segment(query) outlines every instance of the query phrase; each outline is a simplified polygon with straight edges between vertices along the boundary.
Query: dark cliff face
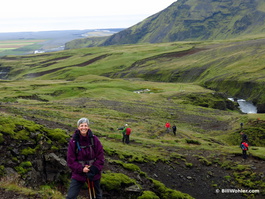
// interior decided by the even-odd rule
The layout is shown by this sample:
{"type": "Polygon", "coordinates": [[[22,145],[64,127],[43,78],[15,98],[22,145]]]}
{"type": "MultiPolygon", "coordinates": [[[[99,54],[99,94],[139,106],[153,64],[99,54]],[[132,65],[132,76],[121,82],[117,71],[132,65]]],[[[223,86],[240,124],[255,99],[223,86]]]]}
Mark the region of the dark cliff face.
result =
{"type": "Polygon", "coordinates": [[[70,174],[70,171],[66,164],[67,143],[70,138],[67,135],[63,137],[61,141],[52,140],[49,132],[41,127],[28,125],[26,121],[24,121],[25,126],[21,123],[15,123],[13,130],[2,128],[0,135],[0,143],[1,157],[0,164],[2,168],[0,176],[4,174],[8,176],[19,175],[24,185],[32,187],[37,187],[46,183],[65,184],[64,180],[69,178],[70,174]],[[35,127],[39,129],[34,130],[35,127]]]}
{"type": "Polygon", "coordinates": [[[232,1],[220,0],[179,0],[170,6],[162,11],[129,28],[111,36],[102,44],[104,45],[131,44],[144,42],[155,43],[180,41],[189,40],[206,40],[234,38],[243,35],[260,33],[265,31],[260,28],[264,25],[265,13],[263,10],[259,9],[263,3],[255,0],[236,0],[232,1]]]}

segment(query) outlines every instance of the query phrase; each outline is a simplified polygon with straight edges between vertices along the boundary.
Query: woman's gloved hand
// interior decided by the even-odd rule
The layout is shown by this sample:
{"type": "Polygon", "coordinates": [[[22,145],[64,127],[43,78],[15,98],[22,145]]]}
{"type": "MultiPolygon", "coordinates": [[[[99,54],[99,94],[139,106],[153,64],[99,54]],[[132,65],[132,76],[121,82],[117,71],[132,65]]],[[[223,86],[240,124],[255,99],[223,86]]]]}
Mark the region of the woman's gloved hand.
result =
{"type": "Polygon", "coordinates": [[[88,179],[91,180],[93,180],[94,176],[99,173],[99,171],[97,167],[92,165],[92,166],[89,167],[89,169],[90,171],[86,173],[88,174],[86,174],[88,179]]]}

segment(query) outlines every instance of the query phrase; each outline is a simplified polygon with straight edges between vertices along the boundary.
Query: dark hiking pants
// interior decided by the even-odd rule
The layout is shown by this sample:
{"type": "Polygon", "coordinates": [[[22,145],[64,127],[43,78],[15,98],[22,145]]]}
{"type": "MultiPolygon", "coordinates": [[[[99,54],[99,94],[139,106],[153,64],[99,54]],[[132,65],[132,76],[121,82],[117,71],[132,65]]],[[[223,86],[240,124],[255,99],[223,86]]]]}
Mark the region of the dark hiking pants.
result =
{"type": "MultiPolygon", "coordinates": [[[[76,199],[81,189],[85,183],[85,182],[78,181],[74,179],[71,179],[71,180],[68,192],[66,199],[76,199]]],[[[96,199],[102,199],[102,195],[100,187],[100,180],[95,180],[97,181],[92,181],[94,182],[94,186],[96,194],[96,199]]]]}
{"type": "Polygon", "coordinates": [[[246,150],[242,150],[243,159],[247,159],[247,151],[246,150]]]}

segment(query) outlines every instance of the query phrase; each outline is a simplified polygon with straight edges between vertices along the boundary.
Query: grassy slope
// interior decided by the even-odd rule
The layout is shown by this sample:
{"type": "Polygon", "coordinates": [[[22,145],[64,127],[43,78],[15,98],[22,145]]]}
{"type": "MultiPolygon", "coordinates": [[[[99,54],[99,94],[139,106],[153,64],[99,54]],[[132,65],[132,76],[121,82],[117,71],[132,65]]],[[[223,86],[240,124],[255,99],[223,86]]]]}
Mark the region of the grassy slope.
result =
{"type": "MultiPolygon", "coordinates": [[[[246,42],[242,41],[229,43],[219,41],[215,42],[195,43],[184,42],[174,43],[117,46],[72,50],[36,56],[36,55],[21,57],[10,56],[1,60],[2,67],[12,67],[10,74],[10,78],[17,79],[17,81],[6,81],[1,83],[2,86],[0,90],[3,102],[10,100],[21,102],[17,105],[22,107],[24,103],[38,103],[48,107],[50,103],[54,104],[52,109],[57,109],[56,102],[63,104],[65,100],[74,101],[80,99],[88,99],[101,108],[95,108],[90,112],[107,115],[111,114],[119,115],[120,111],[111,111],[107,108],[102,110],[99,100],[106,100],[119,101],[122,103],[128,103],[132,107],[139,103],[143,106],[146,104],[155,104],[152,106],[160,108],[154,113],[155,117],[150,119],[156,122],[158,115],[161,117],[161,128],[168,118],[175,122],[179,117],[176,112],[175,106],[180,106],[186,113],[197,114],[199,108],[183,103],[182,95],[186,95],[192,93],[209,93],[213,92],[197,85],[212,80],[209,84],[214,88],[213,84],[218,88],[215,81],[227,81],[231,78],[240,81],[260,81],[263,74],[263,62],[258,60],[263,60],[263,50],[261,45],[257,46],[251,40],[246,42]],[[188,70],[194,72],[196,69],[208,66],[199,76],[195,77],[196,73],[194,74],[190,73],[187,77],[180,77],[183,82],[190,82],[194,81],[194,83],[164,83],[145,81],[141,78],[167,81],[173,76],[176,71],[188,70]],[[200,51],[190,55],[180,56],[160,56],[189,50],[192,49],[203,49],[200,51]],[[137,94],[133,92],[142,89],[150,89],[152,94],[137,94]],[[125,77],[130,78],[125,80],[99,76],[103,74],[107,74],[113,77],[125,77]],[[245,56],[252,53],[256,51],[254,64],[250,56],[245,56]],[[167,106],[174,113],[167,113],[165,110],[167,106]],[[152,74],[142,75],[146,72],[157,70],[152,74]],[[252,61],[252,67],[247,66],[252,61]],[[161,112],[164,116],[160,116],[161,112]]],[[[218,112],[217,120],[230,121],[231,117],[240,118],[240,116],[230,116],[236,113],[229,113],[222,118],[218,112]]],[[[127,113],[123,113],[119,121],[114,123],[117,127],[124,118],[127,113]]],[[[126,117],[139,117],[141,116],[128,115],[126,117]]],[[[74,108],[81,112],[82,108],[74,108]]],[[[230,87],[230,89],[238,89],[235,87],[230,87]]],[[[153,126],[152,122],[147,126],[153,126]]],[[[58,105],[60,110],[62,105],[58,105]]],[[[205,115],[209,114],[207,111],[205,115]]]]}
{"type": "MultiPolygon", "coordinates": [[[[246,77],[238,74],[239,71],[246,70],[254,80],[261,76],[262,70],[259,60],[251,69],[243,66],[251,61],[250,56],[239,60],[249,50],[245,48],[233,47],[234,43],[221,42],[211,43],[176,43],[116,46],[73,50],[47,54],[18,57],[11,55],[0,60],[1,67],[12,67],[10,76],[13,80],[1,81],[0,94],[3,108],[12,114],[39,118],[74,126],[77,119],[84,116],[88,117],[92,123],[92,127],[97,134],[114,140],[101,139],[107,152],[113,151],[121,157],[128,156],[128,150],[133,158],[146,158],[154,160],[160,157],[164,158],[165,151],[161,150],[160,146],[169,147],[178,147],[182,149],[194,149],[215,151],[234,154],[241,152],[234,143],[239,137],[232,137],[238,130],[240,122],[248,123],[249,118],[254,120],[258,117],[265,120],[265,115],[243,115],[237,112],[224,111],[190,105],[181,96],[189,94],[212,93],[213,91],[199,86],[203,81],[226,75],[244,80],[246,77]],[[157,80],[166,80],[174,70],[182,70],[186,68],[197,68],[209,63],[208,74],[200,76],[194,83],[170,83],[143,81],[142,72],[157,69],[162,78],[157,80]],[[122,150],[117,149],[121,136],[115,129],[127,122],[133,128],[132,141],[142,144],[138,147],[124,146],[122,150]],[[163,54],[188,50],[195,47],[208,49],[194,54],[181,57],[160,57],[159,60],[153,58],[163,54]],[[179,138],[164,134],[164,125],[167,121],[177,124],[179,138]],[[228,63],[228,60],[238,60],[229,66],[220,64],[221,60],[228,63]],[[202,145],[193,145],[187,144],[187,139],[199,142],[202,145]],[[133,92],[144,89],[150,89],[150,92],[139,94],[133,92]],[[100,76],[105,73],[115,78],[100,76]],[[220,69],[230,67],[230,72],[220,69]],[[127,77],[127,79],[119,79],[120,76],[127,77]],[[146,146],[154,146],[147,150],[146,146]],[[232,50],[227,52],[227,48],[232,50]]],[[[264,160],[265,149],[257,146],[256,150],[250,152],[264,160]]],[[[251,44],[249,51],[256,51],[256,57],[263,59],[262,46],[256,48],[251,44]]]]}
{"type": "Polygon", "coordinates": [[[75,50],[41,56],[30,56],[19,60],[3,62],[2,66],[9,66],[14,67],[9,77],[16,79],[21,78],[34,77],[38,79],[54,79],[73,80],[77,78],[86,78],[83,74],[106,75],[110,77],[137,78],[142,78],[146,80],[172,82],[195,82],[213,89],[222,91],[232,96],[247,98],[258,103],[264,103],[265,99],[262,92],[264,72],[264,61],[264,39],[252,39],[254,40],[224,41],[200,42],[183,42],[156,44],[147,44],[135,45],[115,46],[75,50]],[[245,82],[249,82],[254,89],[245,89],[245,82]],[[180,55],[186,50],[186,54],[180,55]]]}

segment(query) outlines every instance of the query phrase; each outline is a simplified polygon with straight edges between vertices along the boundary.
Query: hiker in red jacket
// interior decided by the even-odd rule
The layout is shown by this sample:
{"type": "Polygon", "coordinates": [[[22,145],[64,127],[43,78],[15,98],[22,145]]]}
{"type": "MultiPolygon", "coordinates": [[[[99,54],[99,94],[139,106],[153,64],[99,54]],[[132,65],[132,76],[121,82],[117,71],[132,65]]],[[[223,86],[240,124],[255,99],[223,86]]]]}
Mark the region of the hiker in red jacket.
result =
{"type": "Polygon", "coordinates": [[[170,131],[170,123],[168,121],[165,125],[166,131],[168,134],[170,131]]]}
{"type": "Polygon", "coordinates": [[[127,126],[129,125],[127,123],[125,126],[125,143],[128,144],[129,144],[130,140],[131,128],[127,126]]]}
{"type": "Polygon", "coordinates": [[[249,146],[247,142],[246,141],[242,141],[240,146],[242,150],[243,159],[247,159],[247,151],[249,146]]]}
{"type": "Polygon", "coordinates": [[[77,127],[78,127],[69,143],[67,155],[67,163],[69,167],[72,171],[72,175],[70,185],[66,199],[76,199],[78,195],[80,190],[83,186],[86,181],[89,186],[89,190],[91,195],[95,196],[96,199],[101,199],[102,195],[100,187],[101,172],[104,164],[104,156],[103,147],[101,143],[97,137],[93,134],[89,126],[89,120],[86,118],[81,118],[77,123],[77,127]]]}

